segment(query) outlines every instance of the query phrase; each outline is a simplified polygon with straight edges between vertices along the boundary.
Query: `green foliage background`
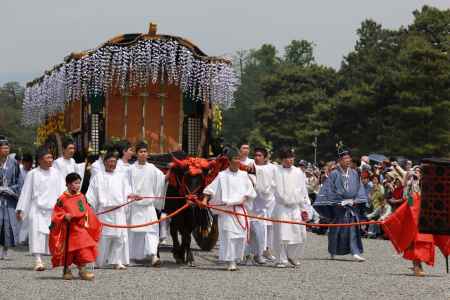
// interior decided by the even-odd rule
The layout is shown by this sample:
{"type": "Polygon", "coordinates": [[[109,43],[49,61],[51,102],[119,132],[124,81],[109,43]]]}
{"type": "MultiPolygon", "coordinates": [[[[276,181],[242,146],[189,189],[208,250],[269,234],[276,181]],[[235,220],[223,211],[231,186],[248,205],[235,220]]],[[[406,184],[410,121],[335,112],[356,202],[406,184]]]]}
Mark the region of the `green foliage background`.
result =
{"type": "Polygon", "coordinates": [[[36,131],[34,127],[28,127],[22,126],[21,120],[22,116],[22,103],[24,95],[24,89],[18,82],[9,82],[0,87],[0,135],[6,136],[9,140],[11,144],[12,152],[21,153],[28,153],[33,154],[35,146],[34,144],[36,131]]]}
{"type": "Polygon", "coordinates": [[[391,156],[405,156],[416,159],[426,156],[450,156],[450,11],[425,6],[413,12],[414,20],[411,25],[394,30],[385,29],[373,20],[365,20],[357,31],[358,39],[353,50],[344,57],[340,69],[336,70],[316,63],[313,54],[314,44],[304,40],[292,40],[281,56],[273,45],[266,44],[257,49],[239,52],[236,61],[241,83],[237,92],[235,106],[224,113],[224,137],[227,142],[237,144],[245,141],[275,149],[283,145],[294,147],[299,157],[312,160],[315,131],[318,135],[318,156],[322,159],[335,158],[336,144],[342,143],[353,150],[356,155],[378,152],[391,156]]]}

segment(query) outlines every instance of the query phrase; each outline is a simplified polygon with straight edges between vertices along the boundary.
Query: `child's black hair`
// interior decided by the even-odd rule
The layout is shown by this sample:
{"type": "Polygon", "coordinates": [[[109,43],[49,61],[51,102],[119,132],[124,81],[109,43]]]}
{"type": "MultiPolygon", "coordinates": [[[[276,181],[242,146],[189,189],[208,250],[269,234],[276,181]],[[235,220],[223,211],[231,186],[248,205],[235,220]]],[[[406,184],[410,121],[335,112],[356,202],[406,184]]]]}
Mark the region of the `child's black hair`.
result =
{"type": "Polygon", "coordinates": [[[80,180],[81,182],[81,177],[78,173],[72,172],[67,175],[65,179],[67,185],[68,184],[69,184],[77,180],[80,180]]]}

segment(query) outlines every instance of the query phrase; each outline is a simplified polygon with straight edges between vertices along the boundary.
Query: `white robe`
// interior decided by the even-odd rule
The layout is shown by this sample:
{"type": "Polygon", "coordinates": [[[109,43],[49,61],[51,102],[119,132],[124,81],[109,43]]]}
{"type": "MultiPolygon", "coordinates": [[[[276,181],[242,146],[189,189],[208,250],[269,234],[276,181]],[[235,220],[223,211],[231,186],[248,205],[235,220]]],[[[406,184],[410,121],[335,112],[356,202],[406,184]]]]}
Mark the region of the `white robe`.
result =
{"type": "Polygon", "coordinates": [[[49,254],[48,245],[48,238],[52,212],[58,198],[66,190],[65,182],[58,170],[51,166],[48,171],[39,167],[32,170],[27,174],[16,209],[16,211],[22,211],[24,215],[24,223],[28,225],[29,248],[31,254],[49,254]]]}
{"type": "Polygon", "coordinates": [[[58,170],[63,178],[64,179],[70,173],[76,172],[77,174],[77,165],[74,159],[73,158],[67,159],[64,158],[64,157],[60,157],[53,162],[53,166],[58,170]]]}
{"type": "Polygon", "coordinates": [[[131,167],[132,165],[128,163],[125,163],[122,159],[118,159],[116,169],[116,171],[123,173],[124,176],[129,182],[131,185],[131,167]]]}
{"type": "Polygon", "coordinates": [[[90,169],[91,174],[91,178],[94,178],[97,174],[101,172],[105,172],[105,167],[102,158],[98,158],[91,166],[91,171],[90,169]]]}
{"type": "MultiPolygon", "coordinates": [[[[133,194],[142,196],[159,197],[164,197],[166,192],[167,187],[164,174],[152,164],[148,163],[142,165],[136,163],[130,167],[130,173],[131,185],[133,194]]],[[[155,224],[150,226],[135,228],[130,229],[129,233],[130,245],[130,258],[140,260],[152,255],[156,255],[159,242],[159,225],[155,224]]],[[[142,224],[158,220],[156,210],[164,208],[164,199],[160,199],[145,199],[135,202],[130,205],[130,210],[129,214],[130,224],[142,224]]]]}
{"type": "MultiPolygon", "coordinates": [[[[275,205],[272,217],[276,219],[286,220],[301,221],[301,211],[307,211],[310,217],[312,214],[312,209],[308,195],[306,185],[306,177],[301,169],[296,167],[286,168],[277,165],[275,175],[275,205]]],[[[280,223],[274,223],[274,244],[295,244],[304,243],[306,240],[306,228],[304,225],[300,225],[280,223]]]]}
{"type": "MultiPolygon", "coordinates": [[[[219,173],[212,183],[205,188],[204,193],[211,196],[210,204],[215,205],[224,205],[219,207],[225,210],[234,211],[240,213],[245,213],[240,205],[255,198],[256,193],[250,180],[247,173],[243,171],[232,172],[228,169],[219,173]]],[[[242,258],[244,253],[244,241],[246,237],[246,232],[245,228],[246,222],[245,217],[241,216],[236,216],[225,213],[219,213],[218,221],[220,242],[219,259],[225,261],[234,261],[242,258]]]]}
{"type": "Polygon", "coordinates": [[[85,163],[81,163],[77,164],[73,158],[67,159],[64,158],[64,157],[60,157],[53,162],[53,166],[59,171],[64,181],[69,172],[70,173],[75,173],[79,174],[83,181],[85,168],[85,163]]]}
{"type": "Polygon", "coordinates": [[[251,166],[255,164],[255,163],[254,159],[247,157],[246,159],[242,160],[241,159],[241,163],[245,165],[246,166],[251,166]]]}
{"type": "MultiPolygon", "coordinates": [[[[101,172],[97,173],[90,183],[86,196],[87,200],[96,212],[104,211],[122,204],[128,201],[128,197],[131,193],[131,187],[121,172],[114,171],[112,172],[101,172]]],[[[100,266],[104,266],[107,262],[110,264],[129,264],[129,255],[128,234],[126,228],[114,228],[103,226],[102,232],[102,236],[99,247],[100,252],[96,262],[100,266]]],[[[104,214],[98,215],[101,222],[112,224],[127,224],[126,211],[126,206],[104,214]]]]}
{"type": "MultiPolygon", "coordinates": [[[[250,214],[253,215],[263,217],[270,217],[274,204],[274,188],[275,166],[271,164],[267,164],[263,165],[255,165],[256,176],[255,185],[257,196],[250,207],[250,214]]],[[[269,222],[255,219],[251,219],[251,234],[249,244],[247,250],[248,254],[251,254],[261,256],[267,247],[267,226],[269,222]]]]}
{"type": "Polygon", "coordinates": [[[263,165],[255,165],[256,177],[256,183],[255,188],[257,195],[253,203],[252,208],[252,213],[261,216],[266,217],[270,216],[274,207],[275,203],[275,198],[274,194],[275,188],[275,178],[276,166],[272,164],[267,164],[263,165]]]}

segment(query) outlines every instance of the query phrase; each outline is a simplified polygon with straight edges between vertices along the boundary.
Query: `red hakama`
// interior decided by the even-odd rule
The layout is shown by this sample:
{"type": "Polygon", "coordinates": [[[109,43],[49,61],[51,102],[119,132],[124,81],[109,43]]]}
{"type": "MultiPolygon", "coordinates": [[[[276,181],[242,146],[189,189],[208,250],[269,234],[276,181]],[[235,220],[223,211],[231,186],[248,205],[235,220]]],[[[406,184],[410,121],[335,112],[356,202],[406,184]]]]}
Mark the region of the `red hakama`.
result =
{"type": "Polygon", "coordinates": [[[64,215],[70,214],[72,217],[69,232],[67,264],[69,266],[73,263],[78,266],[82,266],[88,263],[95,262],[97,255],[97,244],[99,240],[101,232],[101,225],[94,212],[87,202],[85,197],[81,193],[73,195],[66,192],[59,197],[53,211],[49,239],[49,247],[52,258],[52,263],[53,267],[64,266],[65,260],[65,255],[67,228],[67,222],[64,215]]]}

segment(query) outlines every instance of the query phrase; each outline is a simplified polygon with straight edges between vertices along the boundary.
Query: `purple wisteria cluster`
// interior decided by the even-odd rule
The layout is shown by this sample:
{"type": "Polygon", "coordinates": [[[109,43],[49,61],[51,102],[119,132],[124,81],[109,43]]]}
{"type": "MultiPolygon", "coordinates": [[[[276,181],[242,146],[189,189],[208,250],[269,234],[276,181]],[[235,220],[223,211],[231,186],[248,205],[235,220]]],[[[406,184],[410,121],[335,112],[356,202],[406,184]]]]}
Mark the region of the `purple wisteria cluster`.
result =
{"type": "Polygon", "coordinates": [[[237,82],[234,71],[230,63],[224,60],[203,57],[175,39],[143,39],[130,45],[108,44],[88,52],[79,58],[72,57],[28,86],[26,90],[23,105],[23,123],[28,125],[41,123],[47,115],[62,111],[67,102],[79,99],[102,94],[106,95],[113,89],[118,89],[122,92],[129,88],[140,88],[148,86],[150,82],[154,83],[158,82],[177,85],[195,101],[203,101],[208,100],[225,108],[232,104],[237,82]]]}

